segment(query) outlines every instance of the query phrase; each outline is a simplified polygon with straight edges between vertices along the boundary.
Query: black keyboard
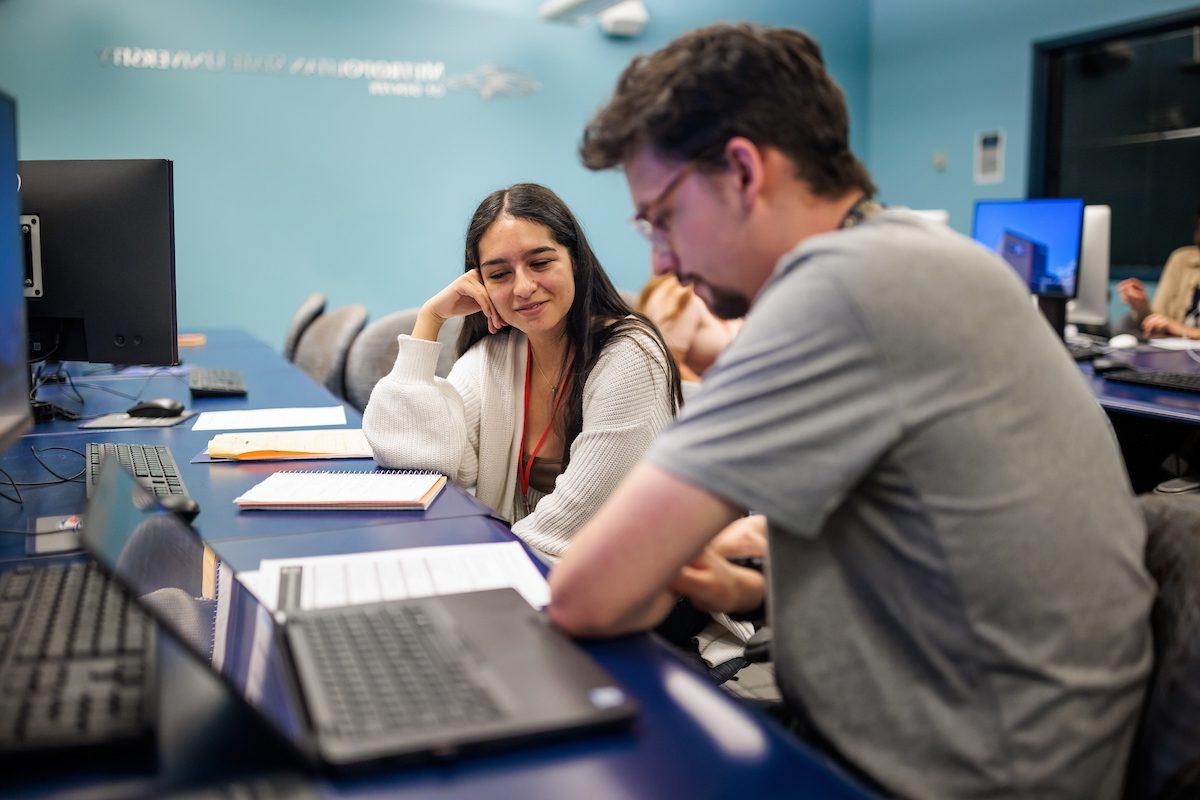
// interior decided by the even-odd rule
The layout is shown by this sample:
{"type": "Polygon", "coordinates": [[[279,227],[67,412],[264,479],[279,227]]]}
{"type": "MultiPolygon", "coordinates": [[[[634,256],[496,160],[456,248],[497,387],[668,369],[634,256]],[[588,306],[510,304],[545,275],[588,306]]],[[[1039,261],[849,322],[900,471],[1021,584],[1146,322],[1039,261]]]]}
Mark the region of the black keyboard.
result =
{"type": "Polygon", "coordinates": [[[317,728],[340,738],[360,739],[423,726],[469,723],[498,719],[503,715],[498,704],[476,675],[476,661],[452,629],[435,623],[424,609],[412,605],[382,604],[369,606],[332,609],[327,613],[314,613],[290,620],[289,631],[303,676],[302,681],[317,728]]]}
{"type": "Polygon", "coordinates": [[[1125,369],[1119,369],[1103,373],[1103,377],[1108,380],[1151,386],[1161,388],[1174,389],[1193,392],[1200,392],[1200,374],[1194,373],[1180,373],[1164,371],[1160,371],[1125,369]]]}
{"type": "Polygon", "coordinates": [[[170,495],[188,495],[172,453],[168,447],[162,445],[94,443],[87,443],[87,462],[86,491],[90,498],[104,458],[112,456],[117,457],[120,463],[134,473],[140,483],[157,496],[170,495]]]}
{"type": "Polygon", "coordinates": [[[152,741],[154,714],[151,691],[154,665],[151,621],[93,563],[40,566],[23,565],[0,575],[0,754],[6,756],[54,749],[152,741]]]}
{"type": "Polygon", "coordinates": [[[212,397],[245,396],[247,392],[242,374],[239,370],[201,367],[190,367],[188,374],[189,389],[193,397],[212,397]]]}

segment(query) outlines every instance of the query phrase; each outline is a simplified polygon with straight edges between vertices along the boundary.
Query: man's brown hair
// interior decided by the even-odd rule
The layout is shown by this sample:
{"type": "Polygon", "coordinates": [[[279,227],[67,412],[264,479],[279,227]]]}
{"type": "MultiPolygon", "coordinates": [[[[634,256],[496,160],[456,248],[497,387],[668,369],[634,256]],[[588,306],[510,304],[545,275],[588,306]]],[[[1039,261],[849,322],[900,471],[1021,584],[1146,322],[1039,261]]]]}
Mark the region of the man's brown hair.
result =
{"type": "Polygon", "coordinates": [[[775,147],[794,162],[798,175],[818,196],[835,197],[856,188],[872,196],[876,190],[867,171],[848,148],[848,114],[842,92],[826,71],[818,44],[809,36],[797,30],[745,24],[720,24],[686,33],[652,55],[636,57],[620,76],[614,95],[586,127],[579,153],[586,167],[595,170],[617,167],[646,145],[660,156],[724,167],[724,146],[732,137],[743,136],[757,145],[775,147]]]}

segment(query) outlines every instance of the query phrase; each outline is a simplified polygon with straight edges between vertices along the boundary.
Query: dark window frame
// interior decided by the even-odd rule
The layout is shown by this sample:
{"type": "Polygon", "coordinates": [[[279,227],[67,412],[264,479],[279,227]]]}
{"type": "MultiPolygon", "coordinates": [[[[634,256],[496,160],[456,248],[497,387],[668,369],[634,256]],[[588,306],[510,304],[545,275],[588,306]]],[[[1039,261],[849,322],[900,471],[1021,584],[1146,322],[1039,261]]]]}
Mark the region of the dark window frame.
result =
{"type": "MultiPolygon", "coordinates": [[[[1028,162],[1027,197],[1058,197],[1059,163],[1059,145],[1062,135],[1061,102],[1051,107],[1056,79],[1061,80],[1061,57],[1064,51],[1082,46],[1092,46],[1135,36],[1149,36],[1174,30],[1183,27],[1200,26],[1200,6],[1191,9],[1145,18],[1056,38],[1035,41],[1033,45],[1032,92],[1028,162]]],[[[1114,269],[1111,278],[1137,277],[1142,279],[1157,280],[1162,265],[1149,265],[1143,268],[1114,269]]]]}

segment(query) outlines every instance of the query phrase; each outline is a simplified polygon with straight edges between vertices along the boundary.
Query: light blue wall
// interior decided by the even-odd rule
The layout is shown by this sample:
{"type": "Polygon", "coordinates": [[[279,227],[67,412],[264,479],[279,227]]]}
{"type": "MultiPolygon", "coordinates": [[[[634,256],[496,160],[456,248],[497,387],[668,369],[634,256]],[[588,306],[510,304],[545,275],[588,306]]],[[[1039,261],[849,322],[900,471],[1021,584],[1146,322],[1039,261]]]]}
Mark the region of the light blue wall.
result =
{"type": "Polygon", "coordinates": [[[606,40],[593,26],[575,27],[538,21],[535,0],[202,0],[0,0],[0,86],[18,100],[21,157],[28,159],[166,157],[175,161],[178,308],[181,331],[207,325],[239,325],[277,346],[292,311],[307,291],[325,290],[333,305],[362,301],[374,316],[420,303],[461,271],[463,234],[471,211],[488,191],[523,179],[549,184],[574,207],[617,284],[636,289],[646,278],[647,248],[625,222],[632,211],[620,174],[589,174],[574,153],[583,127],[633,53],[654,49],[685,30],[725,18],[805,27],[822,42],[831,71],[847,90],[859,152],[867,143],[869,0],[830,4],[814,0],[691,0],[685,3],[647,1],[652,20],[643,37],[632,41],[606,40]],[[447,76],[468,73],[487,61],[523,72],[542,85],[529,97],[484,99],[465,91],[450,91],[442,99],[371,96],[362,80],[235,72],[231,60],[238,54],[272,55],[444,62],[447,76]],[[101,50],[122,46],[226,53],[226,69],[218,72],[118,68],[101,64],[101,50]]]}
{"type": "Polygon", "coordinates": [[[920,208],[948,208],[952,227],[969,234],[974,199],[1026,196],[1033,42],[1182,10],[1195,5],[1194,0],[989,0],[871,0],[869,164],[886,202],[920,208]],[[1000,185],[976,186],[973,181],[972,148],[976,132],[998,128],[1007,131],[1006,176],[1000,185]],[[948,167],[943,173],[934,170],[931,157],[936,150],[948,154],[948,167]]]}

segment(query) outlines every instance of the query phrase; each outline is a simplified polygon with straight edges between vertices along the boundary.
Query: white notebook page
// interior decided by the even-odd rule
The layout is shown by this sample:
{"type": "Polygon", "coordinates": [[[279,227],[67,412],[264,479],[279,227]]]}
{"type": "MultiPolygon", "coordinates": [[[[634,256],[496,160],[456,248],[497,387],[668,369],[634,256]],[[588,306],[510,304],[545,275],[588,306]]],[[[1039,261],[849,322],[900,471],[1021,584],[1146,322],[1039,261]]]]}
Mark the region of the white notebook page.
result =
{"type": "Polygon", "coordinates": [[[239,505],[264,503],[269,504],[326,505],[374,503],[383,504],[411,504],[419,502],[442,477],[435,473],[349,472],[319,472],[283,471],[275,473],[235,500],[239,505]]]}

